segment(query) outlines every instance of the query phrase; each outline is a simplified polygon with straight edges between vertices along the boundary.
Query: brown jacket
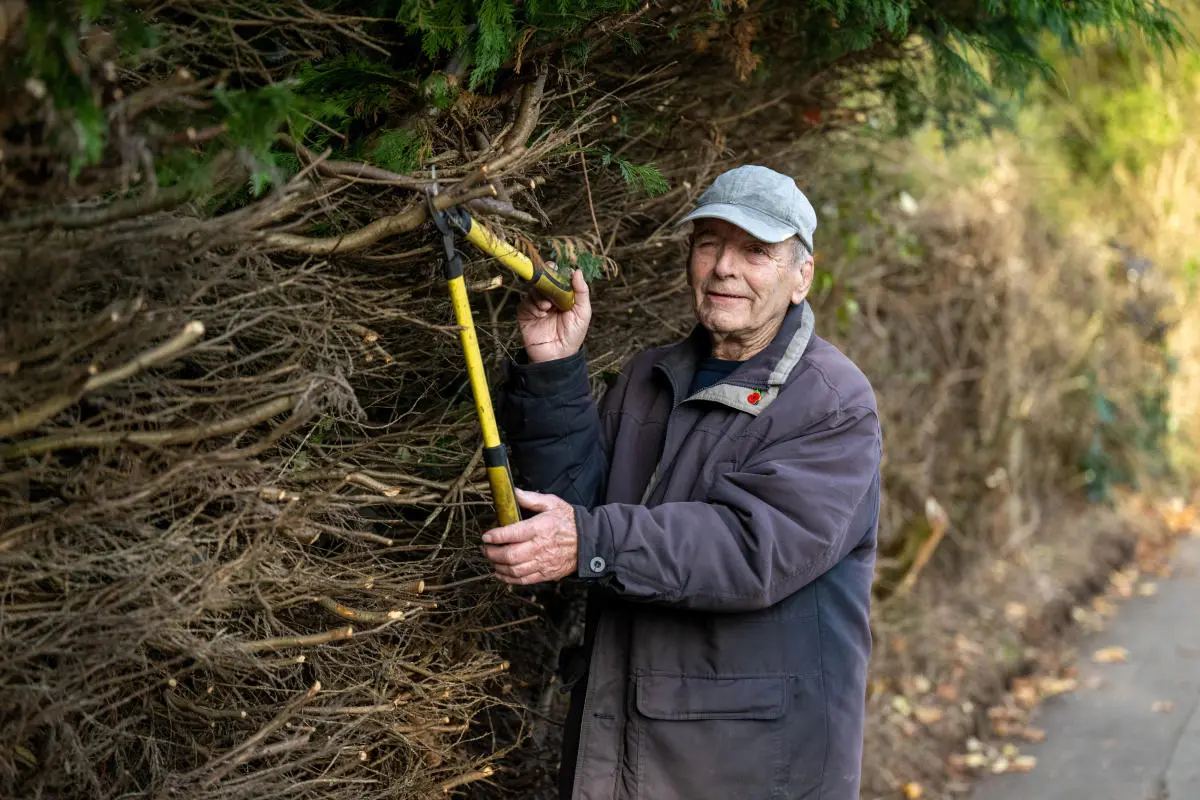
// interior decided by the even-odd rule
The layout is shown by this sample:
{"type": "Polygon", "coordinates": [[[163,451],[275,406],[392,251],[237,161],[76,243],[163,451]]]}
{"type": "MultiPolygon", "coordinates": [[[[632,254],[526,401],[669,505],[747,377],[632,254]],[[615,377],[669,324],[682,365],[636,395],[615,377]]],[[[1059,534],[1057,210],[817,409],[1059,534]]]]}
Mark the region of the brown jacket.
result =
{"type": "Polygon", "coordinates": [[[627,365],[598,410],[589,393],[584,355],[542,364],[512,364],[499,408],[517,471],[527,485],[575,503],[580,548],[578,579],[590,584],[584,672],[574,687],[562,768],[562,795],[577,800],[768,800],[858,800],[867,664],[872,643],[868,623],[879,505],[881,434],[873,392],[863,374],[837,349],[814,335],[812,312],[806,302],[791,310],[773,343],[718,383],[687,398],[683,395],[709,343],[702,327],[679,344],[642,353],[627,365]]]}

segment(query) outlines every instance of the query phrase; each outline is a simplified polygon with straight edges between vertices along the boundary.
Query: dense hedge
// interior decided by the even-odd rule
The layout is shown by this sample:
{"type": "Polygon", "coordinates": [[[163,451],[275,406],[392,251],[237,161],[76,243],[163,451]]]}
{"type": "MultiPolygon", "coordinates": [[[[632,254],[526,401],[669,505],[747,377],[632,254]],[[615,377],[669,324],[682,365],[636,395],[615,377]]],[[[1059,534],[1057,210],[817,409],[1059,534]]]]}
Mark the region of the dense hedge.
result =
{"type": "MultiPolygon", "coordinates": [[[[592,349],[597,390],[629,351],[679,334],[689,322],[677,270],[682,242],[670,224],[719,169],[744,160],[796,166],[796,141],[858,128],[903,131],[926,119],[958,132],[1000,109],[992,90],[1017,88],[1044,68],[1037,45],[1047,34],[1068,46],[1089,30],[1178,42],[1169,11],[1141,2],[674,2],[171,0],[160,2],[8,0],[0,4],[0,383],[0,686],[0,794],[25,797],[422,797],[485,784],[521,741],[530,753],[551,752],[549,728],[527,726],[555,704],[547,667],[555,647],[576,634],[575,618],[552,591],[508,595],[490,582],[475,543],[489,520],[477,435],[422,202],[436,177],[442,202],[461,202],[515,240],[604,276],[592,349]]],[[[510,314],[520,287],[493,285],[488,264],[469,265],[482,334],[493,366],[515,345],[510,314]]],[[[543,767],[505,772],[506,792],[534,797],[543,767]]],[[[889,533],[921,511],[903,490],[888,500],[889,533]]],[[[999,391],[991,405],[1002,411],[1018,399],[999,391]]],[[[970,416],[970,385],[954,394],[970,416]]]]}

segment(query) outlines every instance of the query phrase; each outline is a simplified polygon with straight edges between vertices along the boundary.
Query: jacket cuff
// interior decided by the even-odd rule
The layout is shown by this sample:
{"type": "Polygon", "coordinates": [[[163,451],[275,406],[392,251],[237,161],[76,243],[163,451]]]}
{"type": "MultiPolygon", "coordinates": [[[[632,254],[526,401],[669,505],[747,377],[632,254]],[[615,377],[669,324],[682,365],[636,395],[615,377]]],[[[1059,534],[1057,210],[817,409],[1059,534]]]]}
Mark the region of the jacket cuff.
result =
{"type": "Polygon", "coordinates": [[[585,349],[581,349],[578,353],[568,357],[545,362],[530,363],[523,349],[509,364],[507,384],[514,394],[538,397],[548,397],[561,394],[582,383],[587,386],[587,365],[585,349]]]}
{"type": "Polygon", "coordinates": [[[615,554],[611,538],[598,518],[598,514],[582,506],[574,505],[578,552],[577,561],[578,577],[583,580],[600,581],[611,580],[615,574],[615,554]]]}

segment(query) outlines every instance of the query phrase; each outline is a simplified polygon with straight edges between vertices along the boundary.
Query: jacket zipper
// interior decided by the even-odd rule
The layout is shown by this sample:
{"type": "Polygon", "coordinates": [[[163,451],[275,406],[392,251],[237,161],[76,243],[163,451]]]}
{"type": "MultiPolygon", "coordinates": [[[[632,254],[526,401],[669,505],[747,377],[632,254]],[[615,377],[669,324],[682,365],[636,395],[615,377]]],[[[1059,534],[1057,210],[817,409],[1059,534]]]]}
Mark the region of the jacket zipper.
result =
{"type": "Polygon", "coordinates": [[[676,421],[676,412],[679,407],[687,399],[679,400],[680,392],[673,376],[669,371],[663,370],[671,387],[672,393],[672,407],[668,417],[666,431],[664,439],[663,450],[641,499],[640,505],[646,505],[657,486],[660,471],[668,453],[668,448],[671,442],[672,427],[676,421]]]}

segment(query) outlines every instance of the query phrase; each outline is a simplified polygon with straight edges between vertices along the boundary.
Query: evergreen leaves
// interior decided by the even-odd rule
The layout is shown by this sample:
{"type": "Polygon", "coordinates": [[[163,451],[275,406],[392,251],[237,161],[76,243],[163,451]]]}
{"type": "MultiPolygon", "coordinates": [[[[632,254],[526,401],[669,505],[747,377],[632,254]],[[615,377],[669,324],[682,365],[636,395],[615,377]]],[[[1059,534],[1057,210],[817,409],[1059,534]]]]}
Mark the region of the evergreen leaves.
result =
{"type": "Polygon", "coordinates": [[[397,173],[407,173],[420,167],[426,148],[426,143],[423,137],[414,131],[406,129],[395,129],[385,131],[380,135],[370,152],[372,161],[379,166],[397,173]]]}
{"type": "MultiPolygon", "coordinates": [[[[887,53],[876,83],[900,134],[932,120],[947,132],[967,120],[986,129],[1003,108],[1005,93],[1020,93],[1032,78],[1054,78],[1044,54],[1047,39],[1069,52],[1095,33],[1119,42],[1138,39],[1161,51],[1183,43],[1182,25],[1173,11],[1154,0],[1043,0],[960,2],[956,0],[766,0],[750,10],[744,0],[691,0],[671,10],[666,19],[673,47],[686,49],[694,36],[697,55],[713,41],[730,40],[743,58],[730,66],[788,81],[800,71],[811,75],[840,59],[878,47],[887,53]],[[795,46],[783,52],[764,45],[779,30],[802,41],[802,61],[795,46]],[[922,41],[929,72],[911,62],[911,52],[898,45],[922,41]]],[[[229,142],[244,147],[263,163],[280,164],[275,137],[284,131],[313,148],[332,146],[341,157],[365,158],[399,172],[415,169],[427,144],[411,128],[414,113],[447,111],[468,92],[485,92],[528,54],[556,47],[570,68],[586,74],[597,37],[587,35],[589,25],[636,10],[637,0],[325,0],[322,9],[364,20],[395,50],[351,46],[265,78],[248,79],[245,70],[238,73],[239,84],[214,86],[207,111],[196,115],[195,126],[225,126],[229,142]]],[[[158,26],[168,15],[147,16],[143,5],[117,0],[29,1],[23,54],[0,77],[0,89],[42,88],[61,112],[61,124],[48,135],[70,160],[73,172],[103,159],[110,122],[98,95],[97,62],[89,62],[79,34],[93,24],[113,34],[123,58],[155,46],[158,26]]],[[[623,180],[638,192],[653,196],[668,189],[655,167],[614,160],[623,180]]],[[[632,56],[647,52],[641,32],[659,29],[610,26],[610,41],[632,56]]],[[[248,4],[269,16],[287,4],[256,0],[248,4]]],[[[261,47],[285,47],[264,38],[261,47]]]]}
{"type": "Polygon", "coordinates": [[[475,48],[475,68],[472,74],[471,88],[488,80],[499,70],[504,60],[511,52],[512,44],[516,38],[514,23],[513,7],[510,0],[481,0],[478,11],[478,22],[479,38],[475,48]]]}
{"type": "Polygon", "coordinates": [[[670,188],[669,183],[654,164],[636,164],[624,159],[616,159],[615,162],[619,169],[622,176],[627,184],[648,196],[656,196],[666,193],[670,188]]]}

